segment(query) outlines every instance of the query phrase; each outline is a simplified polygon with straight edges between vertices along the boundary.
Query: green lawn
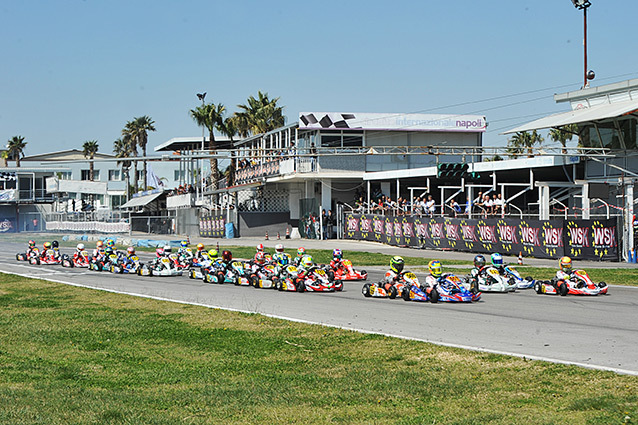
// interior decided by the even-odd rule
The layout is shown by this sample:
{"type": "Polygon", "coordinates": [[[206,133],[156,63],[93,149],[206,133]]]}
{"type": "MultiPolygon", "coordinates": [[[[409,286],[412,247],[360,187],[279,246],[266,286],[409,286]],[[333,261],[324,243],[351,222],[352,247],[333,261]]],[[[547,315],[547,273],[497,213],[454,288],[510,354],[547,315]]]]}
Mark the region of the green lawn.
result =
{"type": "Polygon", "coordinates": [[[0,274],[0,424],[249,424],[316,424],[333,423],[426,424],[623,424],[638,418],[638,378],[567,366],[441,347],[435,345],[295,323],[263,317],[120,295],[0,274]]]}

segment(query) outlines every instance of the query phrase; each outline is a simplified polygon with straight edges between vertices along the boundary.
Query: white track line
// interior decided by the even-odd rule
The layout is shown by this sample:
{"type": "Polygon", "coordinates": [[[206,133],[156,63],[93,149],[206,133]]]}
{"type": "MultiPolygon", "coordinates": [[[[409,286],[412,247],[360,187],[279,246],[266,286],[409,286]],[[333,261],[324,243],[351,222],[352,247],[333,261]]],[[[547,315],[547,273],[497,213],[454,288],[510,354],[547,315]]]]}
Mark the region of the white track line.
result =
{"type": "Polygon", "coordinates": [[[420,338],[412,337],[337,325],[278,315],[215,305],[193,302],[178,300],[150,295],[110,289],[88,285],[70,282],[38,276],[32,276],[28,274],[0,271],[0,273],[11,274],[27,278],[39,279],[71,286],[79,287],[132,296],[162,301],[173,302],[180,304],[197,306],[214,309],[251,314],[259,314],[266,317],[306,324],[318,325],[366,334],[380,335],[390,337],[406,340],[423,342],[445,347],[456,348],[479,352],[502,355],[566,365],[572,365],[594,370],[609,371],[625,375],[638,376],[638,371],[629,370],[599,365],[569,361],[548,357],[538,356],[506,351],[495,350],[482,347],[448,343],[420,338]]]}

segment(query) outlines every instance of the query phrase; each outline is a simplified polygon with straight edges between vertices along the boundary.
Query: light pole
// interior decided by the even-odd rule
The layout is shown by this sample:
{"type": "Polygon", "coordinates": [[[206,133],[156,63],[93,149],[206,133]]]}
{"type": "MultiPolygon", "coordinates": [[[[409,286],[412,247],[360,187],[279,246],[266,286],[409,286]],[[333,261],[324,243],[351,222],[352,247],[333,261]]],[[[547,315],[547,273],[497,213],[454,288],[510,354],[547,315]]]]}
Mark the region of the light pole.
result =
{"type": "Polygon", "coordinates": [[[588,70],[587,43],[587,10],[591,5],[590,0],[571,0],[574,6],[579,10],[583,10],[584,22],[584,38],[583,42],[584,48],[584,83],[583,88],[587,88],[589,84],[588,81],[594,79],[595,75],[594,71],[588,70]]]}
{"type": "MultiPolygon", "coordinates": [[[[196,185],[199,191],[198,195],[198,199],[203,199],[204,185],[204,181],[202,177],[203,173],[201,173],[203,166],[203,160],[198,158],[197,162],[200,173],[198,177],[199,181],[199,185],[196,185]]],[[[205,128],[206,127],[202,126],[202,141],[201,150],[203,154],[205,147],[205,128]]],[[[206,92],[201,93],[197,93],[197,98],[202,101],[202,106],[206,105],[205,104],[205,100],[206,92]]]]}

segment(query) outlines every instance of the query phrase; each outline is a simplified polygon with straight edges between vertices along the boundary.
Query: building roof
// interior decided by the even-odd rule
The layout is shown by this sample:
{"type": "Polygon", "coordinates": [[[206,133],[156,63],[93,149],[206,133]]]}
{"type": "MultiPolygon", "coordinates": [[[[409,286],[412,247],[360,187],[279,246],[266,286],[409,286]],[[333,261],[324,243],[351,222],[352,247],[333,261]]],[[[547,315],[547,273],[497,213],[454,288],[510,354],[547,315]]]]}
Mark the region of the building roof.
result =
{"type": "MultiPolygon", "coordinates": [[[[71,160],[85,160],[87,159],[84,155],[82,150],[76,149],[69,149],[71,150],[66,150],[28,156],[26,156],[20,161],[48,161],[71,160]]],[[[97,152],[94,156],[95,159],[104,159],[115,158],[114,155],[105,154],[97,152]]]]}
{"type": "Polygon", "coordinates": [[[576,124],[588,122],[594,122],[614,118],[618,118],[623,116],[632,114],[638,111],[638,99],[621,102],[606,104],[584,108],[548,116],[531,122],[507,131],[503,134],[508,134],[534,130],[552,128],[557,128],[571,124],[576,124]]]}
{"type": "Polygon", "coordinates": [[[146,205],[163,195],[163,192],[154,193],[150,194],[132,198],[127,202],[119,208],[131,208],[142,207],[146,205]]]}
{"type": "MultiPolygon", "coordinates": [[[[173,138],[153,148],[155,152],[164,152],[187,151],[202,151],[202,139],[201,135],[196,137],[179,137],[173,138]]],[[[229,148],[231,140],[226,136],[215,135],[215,142],[222,148],[229,148]]],[[[206,136],[207,140],[208,136],[206,136]]]]}

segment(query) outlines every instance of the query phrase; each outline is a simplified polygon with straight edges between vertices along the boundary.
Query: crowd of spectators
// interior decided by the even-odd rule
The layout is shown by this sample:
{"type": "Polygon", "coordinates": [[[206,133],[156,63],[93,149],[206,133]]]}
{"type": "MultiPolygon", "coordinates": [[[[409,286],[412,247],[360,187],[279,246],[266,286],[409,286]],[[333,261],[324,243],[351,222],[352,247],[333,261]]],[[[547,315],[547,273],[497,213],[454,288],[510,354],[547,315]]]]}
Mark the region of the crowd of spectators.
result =
{"type": "Polygon", "coordinates": [[[168,192],[167,196],[172,196],[181,195],[189,193],[195,193],[195,188],[190,184],[179,185],[178,187],[173,189],[168,192]]]}
{"type": "Polygon", "coordinates": [[[501,216],[505,213],[506,206],[501,194],[493,194],[491,198],[489,194],[483,194],[481,191],[473,202],[469,197],[464,204],[459,204],[457,200],[453,198],[444,206],[436,202],[432,194],[426,194],[419,196],[415,196],[411,201],[407,198],[400,197],[395,201],[388,196],[382,195],[375,199],[371,199],[369,205],[362,196],[355,201],[354,211],[358,213],[369,213],[385,215],[396,215],[400,216],[404,215],[427,216],[432,217],[437,214],[441,214],[456,217],[468,216],[471,209],[473,216],[492,217],[501,216]]]}

